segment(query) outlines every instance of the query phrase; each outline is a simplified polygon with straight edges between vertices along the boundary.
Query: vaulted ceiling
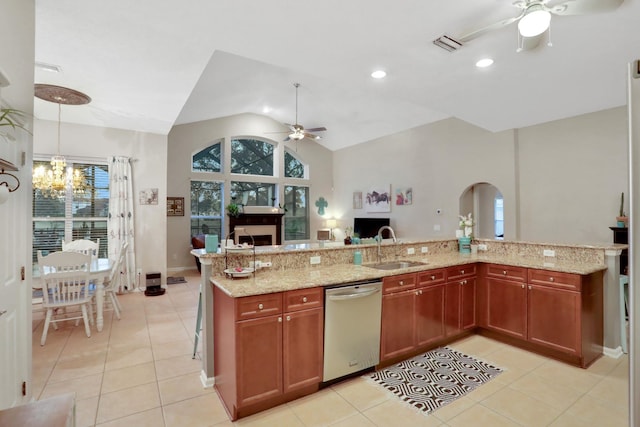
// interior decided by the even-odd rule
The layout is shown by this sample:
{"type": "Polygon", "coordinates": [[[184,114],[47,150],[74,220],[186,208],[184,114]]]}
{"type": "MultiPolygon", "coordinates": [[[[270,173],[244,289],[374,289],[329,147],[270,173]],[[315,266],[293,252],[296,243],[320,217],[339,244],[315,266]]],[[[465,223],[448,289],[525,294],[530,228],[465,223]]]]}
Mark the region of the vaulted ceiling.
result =
{"type": "MultiPolygon", "coordinates": [[[[640,0],[627,0],[615,11],[579,16],[552,16],[551,25],[552,48],[543,43],[535,50],[517,53],[517,28],[516,23],[466,43],[456,52],[447,52],[431,42],[444,33],[454,37],[520,13],[508,0],[391,1],[387,0],[282,0],[250,1],[244,0],[184,1],[150,0],[94,2],[83,0],[36,1],[36,63],[60,66],[58,73],[36,66],[35,81],[69,87],[92,96],[90,105],[62,107],[62,121],[164,134],[175,125],[248,112],[266,115],[282,123],[295,123],[295,82],[299,82],[298,121],[307,128],[326,126],[321,143],[332,151],[449,117],[456,117],[493,132],[522,127],[626,104],[626,64],[640,57],[640,0]],[[494,65],[485,69],[475,68],[475,61],[484,57],[494,58],[494,65]],[[381,80],[371,79],[370,72],[383,68],[388,76],[381,80]]],[[[41,119],[57,120],[57,105],[35,99],[35,116],[41,119]]]]}

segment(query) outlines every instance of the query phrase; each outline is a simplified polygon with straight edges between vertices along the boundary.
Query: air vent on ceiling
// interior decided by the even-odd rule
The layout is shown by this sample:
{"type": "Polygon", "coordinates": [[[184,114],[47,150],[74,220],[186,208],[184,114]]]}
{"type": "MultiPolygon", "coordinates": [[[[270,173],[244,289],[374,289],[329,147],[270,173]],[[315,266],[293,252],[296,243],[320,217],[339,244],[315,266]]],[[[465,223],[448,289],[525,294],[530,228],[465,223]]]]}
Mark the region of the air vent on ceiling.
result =
{"type": "Polygon", "coordinates": [[[450,52],[455,51],[464,45],[462,43],[447,35],[444,35],[432,41],[434,44],[439,47],[450,52]]]}
{"type": "Polygon", "coordinates": [[[61,67],[58,65],[50,64],[42,62],[37,62],[36,60],[35,65],[35,67],[43,70],[46,71],[58,73],[61,72],[61,67]]]}

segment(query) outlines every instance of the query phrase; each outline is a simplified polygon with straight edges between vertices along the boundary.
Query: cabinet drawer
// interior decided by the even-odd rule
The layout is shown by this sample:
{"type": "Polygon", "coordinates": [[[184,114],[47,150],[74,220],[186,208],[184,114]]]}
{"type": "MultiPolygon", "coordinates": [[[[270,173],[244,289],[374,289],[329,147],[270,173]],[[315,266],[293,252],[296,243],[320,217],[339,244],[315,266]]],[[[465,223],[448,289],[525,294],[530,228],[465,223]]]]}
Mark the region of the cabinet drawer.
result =
{"type": "Polygon", "coordinates": [[[543,270],[529,269],[528,274],[528,281],[530,284],[534,284],[550,286],[558,288],[581,291],[581,276],[576,274],[565,273],[543,270]]]}
{"type": "Polygon", "coordinates": [[[437,270],[433,270],[417,273],[417,286],[421,287],[443,283],[446,281],[446,269],[439,269],[437,270]]]}
{"type": "Polygon", "coordinates": [[[284,311],[286,312],[295,311],[319,307],[323,306],[323,288],[310,288],[306,289],[302,289],[284,292],[284,311]]]}
{"type": "Polygon", "coordinates": [[[383,278],[383,293],[385,294],[402,291],[415,288],[416,282],[416,274],[405,274],[407,275],[402,275],[387,277],[383,278]]]}
{"type": "Polygon", "coordinates": [[[492,264],[488,264],[486,267],[486,272],[487,276],[492,277],[521,282],[525,282],[527,279],[527,269],[522,267],[508,266],[504,265],[492,264]]]}
{"type": "Polygon", "coordinates": [[[476,264],[467,264],[465,265],[455,266],[447,269],[447,280],[455,280],[459,278],[476,275],[476,264]]]}
{"type": "Polygon", "coordinates": [[[236,300],[236,320],[243,320],[257,318],[282,313],[283,303],[282,293],[274,293],[270,294],[260,295],[238,298],[236,300]]]}

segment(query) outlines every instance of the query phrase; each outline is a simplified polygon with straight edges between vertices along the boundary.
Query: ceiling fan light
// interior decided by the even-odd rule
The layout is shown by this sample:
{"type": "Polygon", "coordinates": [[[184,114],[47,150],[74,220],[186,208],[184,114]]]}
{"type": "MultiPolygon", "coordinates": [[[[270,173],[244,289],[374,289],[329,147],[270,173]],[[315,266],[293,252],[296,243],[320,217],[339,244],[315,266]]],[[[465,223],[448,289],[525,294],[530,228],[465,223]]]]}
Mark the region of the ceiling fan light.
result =
{"type": "Polygon", "coordinates": [[[302,140],[304,137],[304,133],[296,131],[294,132],[292,132],[289,136],[290,139],[295,140],[302,140]]]}
{"type": "Polygon", "coordinates": [[[532,11],[533,7],[529,8],[529,11],[518,21],[518,28],[522,37],[533,37],[541,34],[549,28],[551,17],[551,13],[539,7],[532,11]]]}

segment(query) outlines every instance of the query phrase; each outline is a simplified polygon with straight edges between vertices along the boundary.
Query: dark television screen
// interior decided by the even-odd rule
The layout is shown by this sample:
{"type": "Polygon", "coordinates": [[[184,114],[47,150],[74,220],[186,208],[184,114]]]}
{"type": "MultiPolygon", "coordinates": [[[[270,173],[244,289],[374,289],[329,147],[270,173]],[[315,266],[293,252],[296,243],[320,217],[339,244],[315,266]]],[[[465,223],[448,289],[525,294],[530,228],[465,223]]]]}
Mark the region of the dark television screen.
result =
{"type": "MultiPolygon", "coordinates": [[[[361,238],[371,238],[377,236],[379,229],[383,226],[390,226],[390,218],[354,218],[354,234],[361,238]]],[[[390,238],[390,234],[389,230],[384,230],[382,234],[382,238],[390,238]]]]}

